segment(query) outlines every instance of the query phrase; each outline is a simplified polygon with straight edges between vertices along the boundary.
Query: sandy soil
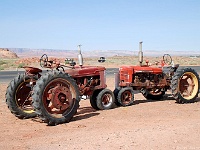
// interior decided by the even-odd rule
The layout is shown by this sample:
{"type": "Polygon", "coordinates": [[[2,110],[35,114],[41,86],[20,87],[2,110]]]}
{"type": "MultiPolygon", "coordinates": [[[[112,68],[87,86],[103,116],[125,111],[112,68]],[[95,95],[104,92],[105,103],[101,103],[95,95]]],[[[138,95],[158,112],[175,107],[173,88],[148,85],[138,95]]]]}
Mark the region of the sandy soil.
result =
{"type": "MultiPolygon", "coordinates": [[[[190,104],[182,104],[184,105],[177,104],[170,94],[166,95],[164,99],[160,101],[148,101],[140,94],[135,94],[135,104],[128,107],[118,107],[110,110],[102,111],[95,111],[90,105],[88,100],[81,101],[79,110],[70,123],[58,125],[58,126],[48,126],[44,123],[41,123],[38,118],[34,119],[20,120],[10,113],[6,106],[4,97],[7,85],[7,83],[0,84],[0,149],[13,150],[28,150],[26,149],[35,150],[42,149],[46,150],[53,149],[108,149],[136,149],[140,150],[145,149],[167,149],[165,150],[174,149],[185,149],[192,150],[200,149],[200,98],[197,99],[197,102],[190,104]]],[[[113,86],[114,78],[108,78],[108,87],[113,90],[113,86]]]]}

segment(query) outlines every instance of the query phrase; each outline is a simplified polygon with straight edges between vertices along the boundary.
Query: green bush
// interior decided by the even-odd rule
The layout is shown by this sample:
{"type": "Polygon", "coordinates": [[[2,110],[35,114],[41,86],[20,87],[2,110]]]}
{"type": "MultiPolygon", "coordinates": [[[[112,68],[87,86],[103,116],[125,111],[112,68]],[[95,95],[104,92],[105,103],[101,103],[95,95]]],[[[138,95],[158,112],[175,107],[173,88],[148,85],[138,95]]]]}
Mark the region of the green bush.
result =
{"type": "Polygon", "coordinates": [[[0,70],[4,70],[5,69],[1,66],[0,65],[0,70]]]}
{"type": "Polygon", "coordinates": [[[23,68],[25,65],[25,63],[20,63],[18,66],[18,68],[23,68]]]}
{"type": "Polygon", "coordinates": [[[6,64],[6,62],[1,60],[0,61],[0,65],[6,64]]]}

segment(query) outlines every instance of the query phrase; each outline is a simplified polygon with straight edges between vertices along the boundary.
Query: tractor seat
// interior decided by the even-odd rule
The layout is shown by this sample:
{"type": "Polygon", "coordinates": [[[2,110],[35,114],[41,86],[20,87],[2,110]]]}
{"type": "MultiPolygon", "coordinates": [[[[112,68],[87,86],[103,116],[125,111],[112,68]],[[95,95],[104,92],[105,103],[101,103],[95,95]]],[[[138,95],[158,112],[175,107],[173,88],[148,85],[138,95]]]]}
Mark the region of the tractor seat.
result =
{"type": "Polygon", "coordinates": [[[41,72],[42,72],[42,70],[38,68],[26,66],[23,67],[26,71],[27,72],[31,74],[35,74],[41,72]]]}

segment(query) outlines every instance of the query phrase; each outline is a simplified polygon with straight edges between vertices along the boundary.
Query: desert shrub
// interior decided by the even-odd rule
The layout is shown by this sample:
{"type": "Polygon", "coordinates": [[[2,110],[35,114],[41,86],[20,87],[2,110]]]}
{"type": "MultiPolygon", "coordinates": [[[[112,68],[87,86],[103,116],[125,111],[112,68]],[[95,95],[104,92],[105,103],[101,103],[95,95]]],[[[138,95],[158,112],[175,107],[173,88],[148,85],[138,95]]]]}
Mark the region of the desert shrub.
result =
{"type": "Polygon", "coordinates": [[[0,66],[0,70],[4,70],[4,67],[0,66]]]}
{"type": "Polygon", "coordinates": [[[6,62],[1,60],[0,61],[0,65],[6,64],[6,62]]]}
{"type": "Polygon", "coordinates": [[[25,66],[25,63],[20,63],[18,66],[18,68],[21,68],[25,66]]]}

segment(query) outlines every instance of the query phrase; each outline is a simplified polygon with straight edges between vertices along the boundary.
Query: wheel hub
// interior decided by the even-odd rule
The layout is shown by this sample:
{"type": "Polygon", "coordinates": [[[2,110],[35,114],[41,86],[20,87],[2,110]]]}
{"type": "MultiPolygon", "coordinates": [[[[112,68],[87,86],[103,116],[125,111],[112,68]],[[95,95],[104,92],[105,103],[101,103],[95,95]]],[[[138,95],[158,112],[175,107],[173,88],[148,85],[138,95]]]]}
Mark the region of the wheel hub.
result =
{"type": "Polygon", "coordinates": [[[72,102],[72,95],[68,88],[66,87],[62,87],[64,86],[57,85],[57,86],[53,88],[51,92],[52,92],[52,95],[51,100],[52,104],[54,107],[54,108],[58,109],[63,110],[67,109],[69,106],[70,108],[70,106],[72,102]]]}
{"type": "Polygon", "coordinates": [[[131,97],[132,95],[129,91],[125,91],[122,96],[122,101],[125,103],[129,103],[131,101],[131,97]]]}
{"type": "Polygon", "coordinates": [[[109,104],[111,100],[111,96],[109,94],[105,94],[102,99],[103,104],[105,105],[109,104]]]}
{"type": "Polygon", "coordinates": [[[189,99],[192,97],[194,97],[196,92],[194,91],[196,91],[195,88],[195,80],[197,80],[193,74],[188,72],[186,72],[182,77],[180,80],[179,84],[179,88],[181,93],[184,98],[189,99]]]}

